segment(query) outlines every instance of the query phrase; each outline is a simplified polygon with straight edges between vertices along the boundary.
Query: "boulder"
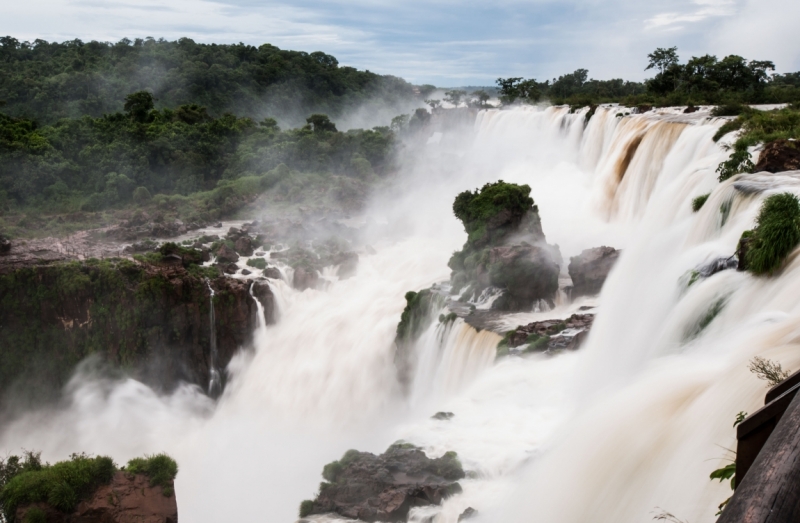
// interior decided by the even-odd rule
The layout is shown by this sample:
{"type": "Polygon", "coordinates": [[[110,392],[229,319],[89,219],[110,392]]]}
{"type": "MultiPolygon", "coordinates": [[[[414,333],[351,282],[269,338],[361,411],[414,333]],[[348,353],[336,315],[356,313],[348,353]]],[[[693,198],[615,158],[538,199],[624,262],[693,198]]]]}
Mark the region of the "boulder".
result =
{"type": "Polygon", "coordinates": [[[268,267],[262,270],[263,276],[272,279],[282,279],[282,275],[280,271],[277,267],[268,267]]]}
{"type": "Polygon", "coordinates": [[[238,270],[238,266],[234,263],[228,263],[230,264],[226,264],[223,268],[223,272],[227,274],[235,274],[238,270]]]}
{"type": "Polygon", "coordinates": [[[256,298],[263,307],[263,311],[265,324],[269,325],[275,323],[275,298],[270,286],[265,282],[256,281],[252,288],[254,297],[256,298]]]}
{"type": "Polygon", "coordinates": [[[252,272],[248,269],[244,268],[241,270],[241,274],[246,276],[252,274],[252,272]]]}
{"type": "Polygon", "coordinates": [[[295,269],[293,277],[293,287],[298,290],[302,291],[309,288],[314,289],[319,285],[319,273],[313,269],[308,269],[301,267],[295,269]]]}
{"type": "Polygon", "coordinates": [[[178,523],[178,510],[174,492],[166,496],[161,486],[152,487],[148,478],[141,474],[133,475],[119,470],[114,476],[110,484],[98,487],[91,497],[79,503],[72,514],[65,514],[43,503],[39,503],[22,507],[17,510],[15,521],[25,522],[29,512],[33,510],[44,514],[44,520],[48,523],[104,522],[115,523],[178,523]]]}
{"type": "Polygon", "coordinates": [[[620,251],[611,247],[604,246],[585,250],[579,255],[571,258],[568,271],[573,283],[572,297],[598,294],[602,288],[606,278],[619,257],[620,251]]]}
{"type": "Polygon", "coordinates": [[[493,304],[493,308],[500,310],[530,310],[539,300],[543,300],[554,306],[554,298],[558,288],[558,280],[561,258],[557,247],[546,245],[533,245],[524,242],[520,244],[496,247],[490,249],[488,263],[483,271],[479,266],[478,275],[479,281],[506,290],[493,304]]]}
{"type": "Polygon", "coordinates": [[[222,244],[219,248],[216,253],[216,258],[217,262],[222,264],[231,263],[236,263],[239,259],[239,255],[232,249],[225,244],[222,244]]]}
{"type": "Polygon", "coordinates": [[[461,492],[461,487],[456,481],[466,476],[455,453],[449,452],[440,458],[430,459],[419,449],[406,444],[398,444],[391,447],[383,454],[379,455],[351,450],[346,453],[341,460],[326,465],[322,476],[328,481],[321,484],[319,494],[313,502],[304,502],[307,507],[304,515],[335,513],[344,517],[369,522],[379,521],[390,522],[406,521],[411,507],[439,504],[451,495],[461,492]]]}
{"type": "Polygon", "coordinates": [[[755,167],[755,172],[760,172],[764,171],[772,173],[776,173],[786,171],[800,170],[800,143],[793,140],[787,140],[781,139],[765,144],[759,156],[758,162],[755,167]]]}
{"type": "Polygon", "coordinates": [[[535,322],[519,327],[507,335],[506,342],[509,348],[513,348],[528,345],[528,350],[538,351],[557,350],[574,350],[580,347],[590,330],[594,319],[594,314],[574,314],[566,319],[554,319],[535,322]]]}
{"type": "Polygon", "coordinates": [[[251,238],[249,236],[243,235],[238,238],[235,242],[234,246],[235,250],[239,255],[246,256],[252,256],[254,251],[251,238]]]}
{"type": "Polygon", "coordinates": [[[459,522],[468,519],[475,517],[478,513],[474,508],[470,507],[466,509],[459,515],[458,520],[459,522]]]}

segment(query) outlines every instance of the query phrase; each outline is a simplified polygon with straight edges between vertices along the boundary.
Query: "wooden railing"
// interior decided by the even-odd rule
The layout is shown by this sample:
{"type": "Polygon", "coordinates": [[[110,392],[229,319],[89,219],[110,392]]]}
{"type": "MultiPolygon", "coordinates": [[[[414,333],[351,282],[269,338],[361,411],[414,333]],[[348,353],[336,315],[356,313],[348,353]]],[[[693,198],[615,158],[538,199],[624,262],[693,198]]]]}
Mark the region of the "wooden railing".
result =
{"type": "Polygon", "coordinates": [[[765,397],[765,406],[747,417],[737,428],[736,490],[717,523],[800,523],[800,394],[800,370],[768,391],[765,397]]]}

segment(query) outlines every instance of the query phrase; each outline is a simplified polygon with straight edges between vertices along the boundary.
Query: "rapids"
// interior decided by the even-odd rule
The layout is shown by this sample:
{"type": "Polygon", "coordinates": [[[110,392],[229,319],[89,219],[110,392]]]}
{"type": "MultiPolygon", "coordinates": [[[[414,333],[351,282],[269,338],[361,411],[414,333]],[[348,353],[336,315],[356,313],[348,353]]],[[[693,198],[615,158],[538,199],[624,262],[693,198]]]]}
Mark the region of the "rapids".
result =
{"type": "MultiPolygon", "coordinates": [[[[253,351],[244,351],[228,366],[228,385],[217,403],[189,385],[163,396],[132,380],[109,380],[88,361],[75,373],[58,408],[29,413],[0,429],[0,452],[39,448],[50,462],[80,451],[112,455],[119,463],[141,453],[170,452],[181,466],[175,486],[182,520],[201,523],[225,520],[295,522],[300,501],[314,496],[323,466],[351,448],[379,453],[398,438],[420,445],[432,458],[454,449],[469,473],[461,493],[438,507],[415,509],[410,520],[453,523],[467,506],[479,510],[475,522],[642,523],[664,509],[690,523],[710,523],[730,487],[707,479],[710,472],[725,463],[735,443],[735,413],[757,409],[766,387],[746,370],[754,354],[776,359],[792,371],[800,367],[800,258],[796,256],[782,274],[770,280],[726,270],[686,288],[686,272],[735,251],[740,232],[751,227],[764,195],[788,190],[800,194],[800,177],[751,174],[717,183],[715,168],[728,154],[711,139],[721,123],[704,113],[618,116],[620,107],[599,108],[585,126],[585,111],[531,107],[479,113],[473,128],[453,130],[408,155],[398,184],[375,198],[365,217],[364,238],[375,247],[376,254],[361,253],[357,275],[341,282],[329,271],[327,290],[297,292],[282,281],[271,282],[280,318],[275,325],[259,324],[253,351]],[[494,361],[497,334],[473,329],[460,320],[445,325],[435,322],[416,344],[416,369],[408,395],[402,395],[393,364],[393,337],[408,292],[448,279],[447,259],[466,237],[449,209],[456,193],[496,180],[530,184],[548,242],[558,244],[566,261],[584,249],[605,244],[624,249],[601,294],[592,332],[581,351],[554,356],[510,357],[494,361]],[[698,333],[699,320],[718,302],[724,306],[711,323],[698,333]],[[691,213],[691,199],[711,191],[711,196],[699,213],[691,213]],[[430,419],[437,410],[456,414],[448,421],[430,419]]],[[[515,314],[503,320],[508,326],[570,314],[578,305],[560,301],[556,310],[515,314]]]]}

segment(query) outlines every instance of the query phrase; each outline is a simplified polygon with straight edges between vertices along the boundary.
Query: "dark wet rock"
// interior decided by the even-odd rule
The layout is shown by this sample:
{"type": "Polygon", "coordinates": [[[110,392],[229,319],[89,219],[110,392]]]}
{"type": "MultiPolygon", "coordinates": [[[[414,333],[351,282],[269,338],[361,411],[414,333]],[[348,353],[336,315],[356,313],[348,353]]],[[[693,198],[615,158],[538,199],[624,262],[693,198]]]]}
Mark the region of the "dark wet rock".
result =
{"type": "Polygon", "coordinates": [[[477,516],[478,512],[478,511],[471,507],[469,507],[466,509],[459,515],[458,520],[459,522],[477,516]]]}
{"type": "Polygon", "coordinates": [[[800,143],[793,140],[787,140],[781,139],[765,144],[760,154],[754,172],[760,172],[764,171],[772,173],[776,173],[786,171],[800,170],[800,143]]]}
{"type": "Polygon", "coordinates": [[[513,348],[528,345],[528,350],[540,351],[555,350],[574,350],[580,347],[590,330],[594,320],[594,314],[574,314],[566,319],[556,319],[540,321],[517,327],[514,331],[506,335],[505,341],[508,347],[513,348]]]}
{"type": "Polygon", "coordinates": [[[432,419],[441,420],[449,420],[453,418],[454,417],[454,413],[450,412],[438,412],[432,416],[432,419]]]}
{"type": "Polygon", "coordinates": [[[313,269],[307,269],[303,267],[299,267],[294,271],[293,280],[293,287],[298,290],[302,291],[306,289],[316,289],[320,282],[319,273],[313,269]]]}
{"type": "Polygon", "coordinates": [[[740,263],[736,256],[732,256],[728,257],[724,257],[718,258],[698,269],[699,276],[706,278],[724,270],[737,269],[740,263]]]}
{"type": "Polygon", "coordinates": [[[621,251],[610,247],[603,246],[582,251],[580,255],[571,258],[568,271],[573,283],[572,297],[598,294],[602,287],[609,273],[618,259],[621,251]]]}
{"type": "Polygon", "coordinates": [[[267,325],[275,323],[275,298],[271,288],[266,282],[260,281],[256,281],[253,285],[253,294],[261,304],[263,308],[264,320],[267,325]]]}
{"type": "Polygon", "coordinates": [[[36,520],[31,512],[35,511],[44,516],[42,522],[51,523],[178,523],[178,509],[174,492],[165,496],[162,486],[151,486],[149,478],[142,474],[133,475],[118,470],[109,484],[99,486],[89,498],[80,502],[72,513],[68,514],[59,511],[45,503],[38,503],[18,508],[15,521],[21,523],[36,520]]]}
{"type": "Polygon", "coordinates": [[[218,221],[219,222],[216,222],[213,226],[216,228],[220,228],[224,225],[221,224],[223,223],[218,221]]]}
{"type": "Polygon", "coordinates": [[[237,265],[234,263],[231,263],[224,265],[223,270],[226,274],[236,274],[239,269],[237,265]]]}
{"type": "Polygon", "coordinates": [[[249,275],[253,273],[249,270],[245,268],[241,270],[241,274],[244,275],[249,275]]]}
{"type": "MultiPolygon", "coordinates": [[[[0,273],[0,295],[8,306],[0,307],[0,397],[12,386],[16,392],[37,397],[58,393],[81,361],[92,355],[111,368],[122,368],[135,378],[159,389],[170,389],[182,382],[197,384],[205,391],[209,381],[210,307],[209,283],[215,291],[215,333],[219,368],[225,368],[234,354],[250,343],[256,324],[257,306],[249,292],[250,283],[232,278],[218,277],[209,279],[178,264],[168,265],[119,260],[59,263],[6,269],[0,273]]],[[[267,314],[274,315],[274,309],[262,300],[267,314]]]]}
{"type": "Polygon", "coordinates": [[[230,263],[236,263],[239,259],[239,255],[231,248],[227,244],[222,244],[219,248],[216,253],[216,259],[217,263],[225,264],[230,263]]]}
{"type": "Polygon", "coordinates": [[[252,239],[248,236],[244,235],[241,236],[235,241],[234,248],[237,253],[242,256],[252,256],[253,250],[252,239]]]}
{"type": "Polygon", "coordinates": [[[11,250],[11,246],[12,246],[11,242],[6,236],[2,235],[0,235],[0,255],[4,255],[9,253],[11,250]]]}
{"type": "Polygon", "coordinates": [[[683,112],[685,114],[690,114],[699,111],[699,108],[693,105],[690,105],[686,107],[683,112]]]}
{"type": "Polygon", "coordinates": [[[282,275],[280,271],[277,267],[268,267],[262,270],[263,276],[272,279],[282,279],[282,275]]]}
{"type": "Polygon", "coordinates": [[[523,242],[516,245],[495,247],[490,250],[488,263],[485,267],[488,285],[504,289],[504,294],[493,303],[493,309],[510,311],[531,309],[539,300],[544,300],[552,306],[558,286],[560,256],[557,250],[548,245],[533,245],[523,242]]]}
{"type": "Polygon", "coordinates": [[[267,253],[263,251],[257,251],[253,254],[256,256],[262,257],[266,255],[267,253]]]}
{"type": "Polygon", "coordinates": [[[440,458],[430,459],[419,449],[406,444],[393,445],[379,456],[369,453],[350,450],[338,461],[326,465],[322,473],[327,482],[321,483],[318,497],[307,506],[306,515],[335,513],[344,517],[369,522],[379,521],[392,522],[406,521],[411,507],[439,504],[449,496],[461,492],[461,487],[456,481],[466,476],[455,453],[449,452],[440,458]]]}

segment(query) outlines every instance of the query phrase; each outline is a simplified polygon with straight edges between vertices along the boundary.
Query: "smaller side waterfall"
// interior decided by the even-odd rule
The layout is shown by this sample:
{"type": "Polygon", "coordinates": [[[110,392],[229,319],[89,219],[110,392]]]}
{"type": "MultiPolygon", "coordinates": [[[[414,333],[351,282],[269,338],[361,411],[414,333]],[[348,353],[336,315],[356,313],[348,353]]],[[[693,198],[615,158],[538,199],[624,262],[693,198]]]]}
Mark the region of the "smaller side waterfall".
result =
{"type": "Polygon", "coordinates": [[[222,388],[220,372],[217,367],[217,360],[218,356],[216,336],[215,325],[214,297],[215,293],[207,279],[207,285],[210,292],[210,307],[209,311],[210,317],[210,338],[209,361],[209,373],[208,394],[212,397],[219,397],[222,388]]]}
{"type": "Polygon", "coordinates": [[[261,339],[264,339],[266,331],[266,321],[264,307],[254,292],[255,282],[253,282],[249,288],[249,292],[256,304],[257,309],[256,328],[254,336],[255,347],[260,346],[261,339]]]}

